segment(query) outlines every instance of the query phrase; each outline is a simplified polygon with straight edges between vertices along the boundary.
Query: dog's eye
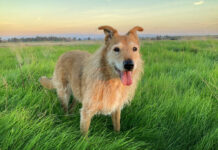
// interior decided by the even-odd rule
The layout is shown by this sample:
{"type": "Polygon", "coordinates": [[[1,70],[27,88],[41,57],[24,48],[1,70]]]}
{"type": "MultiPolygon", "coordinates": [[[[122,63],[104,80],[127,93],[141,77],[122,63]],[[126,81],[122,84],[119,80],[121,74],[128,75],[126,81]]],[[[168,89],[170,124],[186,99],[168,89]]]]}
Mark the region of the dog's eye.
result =
{"type": "Polygon", "coordinates": [[[137,47],[133,47],[133,51],[137,51],[137,47]]]}
{"type": "Polygon", "coordinates": [[[117,47],[115,47],[114,50],[115,52],[119,52],[121,50],[117,47]]]}

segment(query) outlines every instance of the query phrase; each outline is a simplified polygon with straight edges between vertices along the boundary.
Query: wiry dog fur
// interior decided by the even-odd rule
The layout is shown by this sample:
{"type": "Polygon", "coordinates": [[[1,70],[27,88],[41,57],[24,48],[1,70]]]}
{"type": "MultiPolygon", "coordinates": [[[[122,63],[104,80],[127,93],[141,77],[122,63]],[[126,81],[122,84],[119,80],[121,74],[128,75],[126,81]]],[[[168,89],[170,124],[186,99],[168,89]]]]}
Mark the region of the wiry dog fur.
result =
{"type": "Polygon", "coordinates": [[[137,26],[130,30],[126,35],[120,36],[117,31],[117,30],[109,26],[102,26],[98,28],[105,31],[105,42],[104,46],[92,55],[87,52],[81,51],[73,51],[64,53],[59,59],[56,65],[54,73],[52,78],[42,77],[40,79],[40,83],[45,87],[49,89],[56,89],[63,107],[66,112],[68,111],[68,105],[71,93],[73,92],[73,95],[76,100],[82,103],[82,107],[80,111],[81,115],[80,127],[82,133],[86,134],[89,128],[91,119],[96,113],[107,114],[111,114],[115,132],[120,130],[120,115],[122,107],[129,102],[133,98],[137,83],[143,70],[143,62],[139,50],[139,40],[136,31],[143,31],[142,28],[137,26]],[[134,63],[134,68],[132,71],[132,84],[129,86],[125,86],[121,81],[119,74],[115,68],[115,67],[122,71],[124,70],[123,65],[123,61],[127,59],[132,59],[134,63]],[[113,50],[117,46],[120,50],[118,53],[113,50]],[[137,47],[137,51],[133,51],[133,47],[137,47]]]}

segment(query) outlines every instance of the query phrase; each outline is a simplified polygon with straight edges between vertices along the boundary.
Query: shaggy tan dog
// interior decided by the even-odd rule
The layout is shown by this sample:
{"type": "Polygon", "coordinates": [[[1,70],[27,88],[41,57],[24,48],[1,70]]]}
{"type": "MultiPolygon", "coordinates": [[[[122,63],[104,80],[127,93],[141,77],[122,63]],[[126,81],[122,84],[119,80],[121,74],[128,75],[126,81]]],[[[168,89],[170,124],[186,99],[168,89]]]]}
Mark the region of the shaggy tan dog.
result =
{"type": "Polygon", "coordinates": [[[116,29],[109,26],[101,26],[98,30],[104,30],[105,36],[105,43],[103,47],[91,55],[90,53],[82,51],[73,51],[64,53],[59,59],[56,65],[54,73],[52,78],[42,77],[40,79],[40,83],[45,87],[49,89],[56,89],[64,110],[68,113],[68,105],[71,93],[73,93],[74,98],[78,101],[82,103],[82,107],[80,111],[81,120],[80,125],[81,132],[85,134],[87,133],[90,125],[91,118],[96,114],[111,114],[115,132],[120,130],[120,118],[121,110],[125,104],[127,104],[133,98],[137,83],[143,70],[143,62],[141,58],[140,52],[139,40],[136,31],[143,31],[143,28],[137,26],[132,29],[125,35],[119,35],[116,29]]]}

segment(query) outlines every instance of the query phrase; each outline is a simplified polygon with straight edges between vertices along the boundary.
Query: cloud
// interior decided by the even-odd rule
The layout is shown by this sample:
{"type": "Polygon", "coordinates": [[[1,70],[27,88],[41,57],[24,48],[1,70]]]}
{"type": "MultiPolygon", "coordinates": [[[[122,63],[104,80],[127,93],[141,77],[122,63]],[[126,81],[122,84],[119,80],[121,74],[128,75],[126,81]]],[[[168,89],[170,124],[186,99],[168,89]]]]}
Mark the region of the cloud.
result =
{"type": "Polygon", "coordinates": [[[196,5],[200,5],[204,4],[204,1],[202,0],[201,1],[197,1],[192,4],[196,5]]]}

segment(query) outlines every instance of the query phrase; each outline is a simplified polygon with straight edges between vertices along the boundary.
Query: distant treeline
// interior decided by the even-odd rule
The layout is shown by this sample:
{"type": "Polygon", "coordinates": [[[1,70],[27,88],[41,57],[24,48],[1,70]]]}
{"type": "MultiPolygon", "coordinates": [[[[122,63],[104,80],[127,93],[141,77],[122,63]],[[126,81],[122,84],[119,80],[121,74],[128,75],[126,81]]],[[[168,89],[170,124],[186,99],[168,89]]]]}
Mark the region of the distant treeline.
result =
{"type": "MultiPolygon", "coordinates": [[[[74,37],[73,38],[69,37],[58,37],[52,36],[48,37],[42,36],[39,36],[35,37],[27,37],[17,38],[13,37],[15,38],[10,38],[6,40],[2,40],[0,36],[0,42],[33,42],[50,41],[61,41],[68,42],[73,41],[90,40],[97,40],[97,39],[89,37],[84,38],[74,37]]],[[[191,36],[169,36],[165,35],[167,36],[163,36],[147,37],[140,37],[141,40],[179,40],[185,38],[190,39],[193,37],[191,36]]],[[[210,37],[218,39],[218,36],[202,36],[205,37],[210,37]]],[[[103,41],[103,38],[102,39],[103,41]]]]}
{"type": "MultiPolygon", "coordinates": [[[[25,37],[19,38],[10,38],[6,40],[2,40],[0,37],[0,42],[33,42],[50,41],[63,41],[68,42],[73,41],[90,40],[94,40],[96,39],[92,39],[89,37],[85,38],[81,39],[83,38],[79,38],[73,37],[74,38],[68,37],[70,38],[62,37],[56,37],[52,36],[48,37],[39,36],[35,37],[27,37],[23,38],[25,37]]],[[[177,40],[181,37],[171,36],[157,36],[155,37],[140,37],[141,40],[147,40],[145,39],[154,40],[177,40]]]]}
{"type": "Polygon", "coordinates": [[[182,38],[182,36],[157,36],[155,37],[140,37],[141,40],[147,40],[145,39],[154,40],[178,40],[182,38]]]}
{"type": "Polygon", "coordinates": [[[90,37],[82,39],[80,38],[72,37],[74,38],[68,37],[70,38],[62,37],[56,37],[52,36],[48,37],[38,36],[36,37],[27,37],[23,38],[25,37],[19,38],[10,38],[6,40],[2,40],[0,37],[0,42],[34,42],[49,41],[63,41],[67,42],[74,41],[89,40],[91,40],[91,38],[90,37]]]}

